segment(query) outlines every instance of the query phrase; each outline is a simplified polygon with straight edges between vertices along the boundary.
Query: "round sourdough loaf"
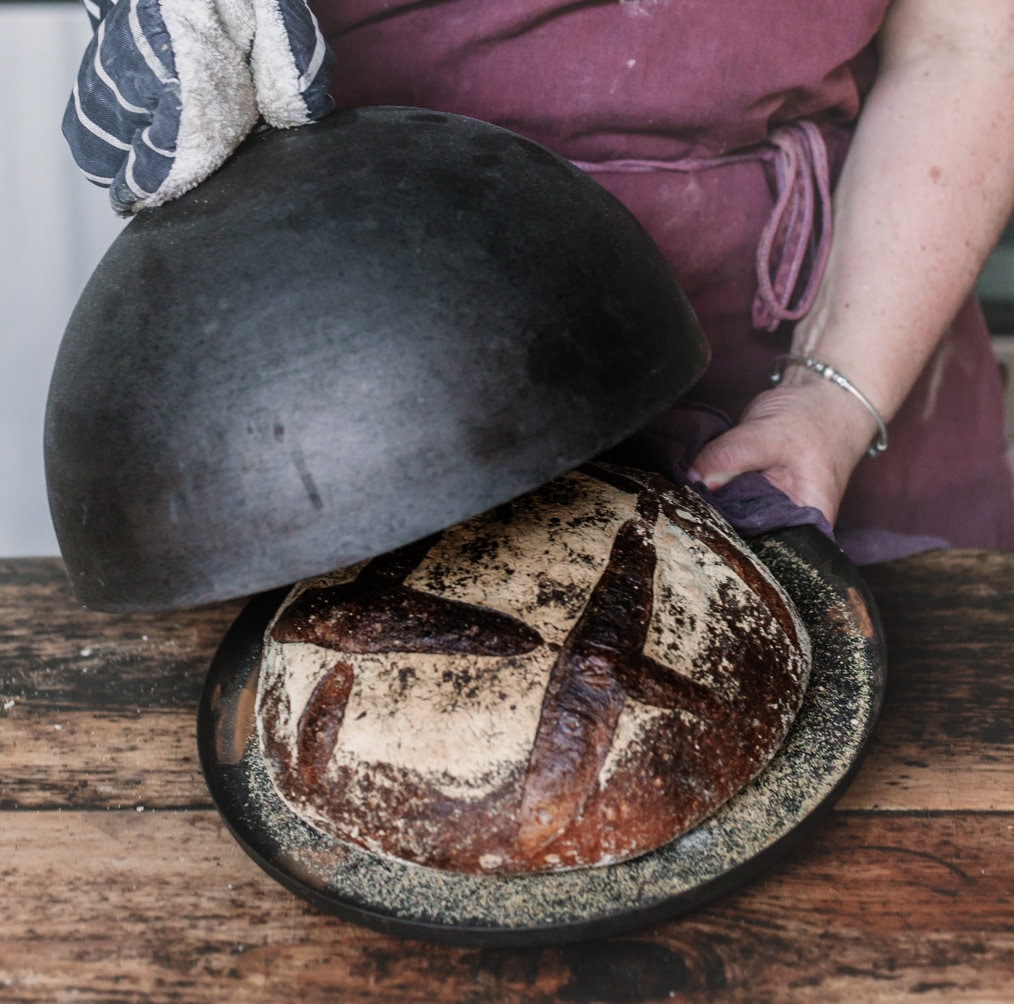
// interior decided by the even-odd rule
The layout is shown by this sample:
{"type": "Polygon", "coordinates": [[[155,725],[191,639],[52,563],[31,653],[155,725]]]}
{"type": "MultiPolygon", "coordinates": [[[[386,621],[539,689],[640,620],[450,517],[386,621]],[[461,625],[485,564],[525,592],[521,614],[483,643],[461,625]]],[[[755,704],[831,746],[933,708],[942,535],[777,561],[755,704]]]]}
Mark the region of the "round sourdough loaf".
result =
{"type": "Polygon", "coordinates": [[[395,552],[294,587],[266,631],[256,708],[260,740],[273,782],[290,809],[319,829],[383,856],[463,872],[525,873],[609,864],[647,852],[693,827],[760,772],[779,748],[802,702],[811,663],[808,637],[794,606],[770,574],[715,512],[692,491],[641,471],[592,464],[488,513],[395,552]]]}

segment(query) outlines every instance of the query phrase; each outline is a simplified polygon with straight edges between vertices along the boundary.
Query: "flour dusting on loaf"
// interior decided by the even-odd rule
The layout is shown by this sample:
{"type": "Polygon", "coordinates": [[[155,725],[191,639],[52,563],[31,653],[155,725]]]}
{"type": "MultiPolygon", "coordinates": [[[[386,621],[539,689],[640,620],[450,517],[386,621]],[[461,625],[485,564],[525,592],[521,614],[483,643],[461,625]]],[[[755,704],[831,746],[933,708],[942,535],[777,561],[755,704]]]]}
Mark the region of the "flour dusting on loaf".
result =
{"type": "Polygon", "coordinates": [[[395,552],[295,586],[266,631],[256,710],[260,740],[276,790],[295,812],[317,828],[385,856],[433,867],[469,872],[520,873],[605,865],[645,853],[694,827],[761,771],[780,747],[802,701],[810,668],[809,638],[793,604],[763,565],[698,495],[652,474],[591,464],[509,504],[395,552]]]}

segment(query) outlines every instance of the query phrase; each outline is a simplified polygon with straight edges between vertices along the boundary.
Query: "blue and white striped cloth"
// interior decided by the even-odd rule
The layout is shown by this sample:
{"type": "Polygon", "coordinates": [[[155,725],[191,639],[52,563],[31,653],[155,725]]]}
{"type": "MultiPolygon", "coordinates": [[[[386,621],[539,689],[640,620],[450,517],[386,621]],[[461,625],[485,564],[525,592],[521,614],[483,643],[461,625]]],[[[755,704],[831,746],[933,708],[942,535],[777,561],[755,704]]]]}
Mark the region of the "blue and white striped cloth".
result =
{"type": "Polygon", "coordinates": [[[90,181],[109,188],[114,209],[124,214],[168,201],[197,184],[219,167],[261,117],[271,125],[290,128],[321,117],[333,108],[328,89],[334,60],[304,0],[153,0],[83,0],[95,33],[86,51],[63,119],[63,132],[78,165],[90,181]]]}

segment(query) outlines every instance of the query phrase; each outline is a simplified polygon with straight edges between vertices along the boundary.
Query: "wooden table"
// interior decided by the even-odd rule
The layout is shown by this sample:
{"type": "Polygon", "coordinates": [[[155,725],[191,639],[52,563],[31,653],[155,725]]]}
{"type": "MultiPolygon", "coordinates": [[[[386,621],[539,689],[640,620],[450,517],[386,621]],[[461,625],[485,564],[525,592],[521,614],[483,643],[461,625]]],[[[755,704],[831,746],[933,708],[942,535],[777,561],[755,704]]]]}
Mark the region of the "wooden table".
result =
{"type": "Polygon", "coordinates": [[[196,758],[195,713],[207,665],[241,604],[230,603],[175,615],[114,616],[80,611],[70,598],[58,560],[0,561],[0,1001],[308,1001],[601,1002],[629,1004],[652,1001],[1012,1001],[1014,991],[1014,554],[960,551],[933,553],[865,570],[882,610],[890,649],[889,688],[877,734],[858,778],[804,846],[751,884],[691,916],[598,943],[525,950],[481,950],[435,946],[383,936],[318,913],[266,877],[233,841],[212,806],[196,758]]]}

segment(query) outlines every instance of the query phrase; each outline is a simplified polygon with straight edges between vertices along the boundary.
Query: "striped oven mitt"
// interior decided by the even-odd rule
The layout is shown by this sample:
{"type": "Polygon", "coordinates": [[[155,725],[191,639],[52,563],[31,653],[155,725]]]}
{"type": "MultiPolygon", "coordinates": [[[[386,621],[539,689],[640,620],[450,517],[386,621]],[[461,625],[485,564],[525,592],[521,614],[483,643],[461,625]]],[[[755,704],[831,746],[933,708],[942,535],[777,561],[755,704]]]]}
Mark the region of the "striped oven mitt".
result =
{"type": "Polygon", "coordinates": [[[322,117],[334,107],[328,91],[334,59],[305,0],[83,0],[96,32],[86,51],[63,119],[63,132],[79,168],[96,184],[109,187],[113,208],[122,215],[165,203],[197,185],[219,168],[261,117],[272,127],[294,127],[322,117]]]}

